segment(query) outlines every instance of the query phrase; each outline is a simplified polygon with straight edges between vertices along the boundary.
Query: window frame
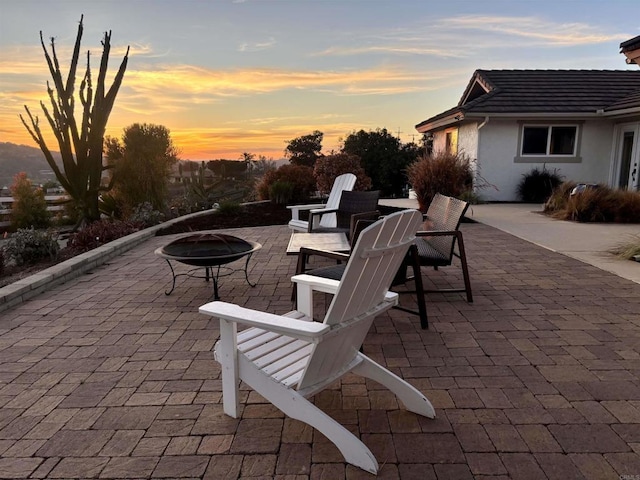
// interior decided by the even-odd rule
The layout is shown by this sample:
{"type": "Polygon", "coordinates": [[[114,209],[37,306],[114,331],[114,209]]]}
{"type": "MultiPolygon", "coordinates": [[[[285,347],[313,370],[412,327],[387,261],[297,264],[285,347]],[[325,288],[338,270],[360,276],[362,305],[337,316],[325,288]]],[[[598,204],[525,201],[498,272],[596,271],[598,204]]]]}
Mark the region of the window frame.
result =
{"type": "Polygon", "coordinates": [[[517,153],[514,159],[514,163],[536,163],[540,162],[553,163],[581,163],[580,151],[582,130],[582,122],[549,122],[519,121],[517,153]],[[573,153],[569,154],[551,154],[550,151],[553,128],[571,127],[575,129],[575,135],[573,149],[573,153]],[[539,153],[531,154],[527,154],[523,153],[524,143],[524,133],[526,128],[546,128],[547,132],[546,149],[544,154],[539,153]]]}

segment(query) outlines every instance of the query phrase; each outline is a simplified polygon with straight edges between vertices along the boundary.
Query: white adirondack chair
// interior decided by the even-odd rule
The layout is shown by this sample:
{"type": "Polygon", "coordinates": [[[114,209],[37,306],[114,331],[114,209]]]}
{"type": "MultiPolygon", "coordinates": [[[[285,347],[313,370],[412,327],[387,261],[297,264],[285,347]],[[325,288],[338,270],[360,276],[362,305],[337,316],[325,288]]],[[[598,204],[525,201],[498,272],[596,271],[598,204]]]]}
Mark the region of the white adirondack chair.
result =
{"type": "Polygon", "coordinates": [[[322,213],[323,209],[333,211],[314,218],[320,218],[318,225],[313,226],[320,226],[329,228],[336,227],[336,218],[335,209],[338,208],[342,191],[346,190],[350,191],[354,188],[356,181],[356,176],[350,172],[336,177],[332,186],[332,189],[327,200],[326,204],[295,205],[286,207],[291,210],[292,218],[288,225],[292,230],[308,232],[308,222],[300,219],[300,212],[304,210],[312,210],[316,213],[322,213]]]}
{"type": "MultiPolygon", "coordinates": [[[[397,294],[388,292],[389,285],[403,260],[423,217],[417,210],[406,210],[388,216],[365,229],[361,234],[353,250],[341,280],[333,282],[335,295],[322,323],[313,321],[301,311],[295,311],[281,316],[248,309],[224,302],[212,302],[200,307],[200,312],[220,319],[220,339],[214,348],[215,358],[222,365],[223,411],[235,419],[240,413],[238,390],[242,380],[287,415],[313,426],[335,444],[347,462],[376,475],[378,463],[370,450],[347,429],[306,399],[350,372],[375,380],[396,394],[408,410],[433,419],[435,412],[429,400],[415,388],[359,351],[365,337],[375,317],[397,303],[397,294]],[[251,327],[238,332],[238,323],[251,327]]],[[[333,281],[299,274],[295,280],[299,283],[321,280],[329,284],[333,281]]]]}

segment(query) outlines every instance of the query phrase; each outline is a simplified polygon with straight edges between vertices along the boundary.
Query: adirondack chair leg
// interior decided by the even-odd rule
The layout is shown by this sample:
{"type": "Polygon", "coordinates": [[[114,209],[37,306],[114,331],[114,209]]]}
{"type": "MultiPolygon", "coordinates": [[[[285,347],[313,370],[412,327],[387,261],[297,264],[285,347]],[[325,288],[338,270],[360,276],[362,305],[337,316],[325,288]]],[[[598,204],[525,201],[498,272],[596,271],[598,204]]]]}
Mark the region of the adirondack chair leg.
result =
{"type": "Polygon", "coordinates": [[[375,475],[378,469],[378,464],[373,454],[361,440],[331,417],[325,413],[296,391],[288,388],[277,382],[257,369],[247,359],[241,358],[240,360],[243,364],[243,380],[257,392],[288,416],[303,422],[315,428],[328,438],[339,450],[347,462],[375,475]],[[244,368],[246,362],[248,368],[244,368]]]}
{"type": "Polygon", "coordinates": [[[295,284],[294,287],[296,294],[296,299],[297,305],[296,310],[308,316],[308,317],[313,318],[313,290],[311,285],[301,284],[295,284]]]}
{"type": "Polygon", "coordinates": [[[418,390],[402,379],[369,358],[363,354],[358,354],[363,361],[351,371],[357,374],[376,381],[386,387],[398,397],[409,411],[431,418],[435,418],[435,412],[433,407],[429,400],[418,390]]]}
{"type": "Polygon", "coordinates": [[[237,323],[220,319],[220,338],[215,347],[214,355],[216,360],[221,364],[222,370],[223,404],[223,409],[226,414],[234,418],[238,418],[239,414],[239,384],[237,338],[237,323]]]}

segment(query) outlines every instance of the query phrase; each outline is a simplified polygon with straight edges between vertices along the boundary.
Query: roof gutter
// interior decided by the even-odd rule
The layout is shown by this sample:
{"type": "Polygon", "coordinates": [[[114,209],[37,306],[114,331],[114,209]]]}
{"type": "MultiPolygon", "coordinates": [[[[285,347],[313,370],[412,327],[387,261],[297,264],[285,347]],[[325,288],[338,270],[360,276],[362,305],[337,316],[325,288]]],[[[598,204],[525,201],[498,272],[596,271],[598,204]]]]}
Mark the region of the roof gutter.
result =
{"type": "Polygon", "coordinates": [[[482,129],[485,125],[489,123],[490,118],[489,116],[485,116],[484,119],[484,121],[478,125],[477,130],[478,130],[482,129]]]}
{"type": "Polygon", "coordinates": [[[625,109],[617,110],[607,111],[603,113],[603,116],[607,117],[622,116],[638,114],[640,114],[640,106],[638,107],[633,107],[625,109]]]}

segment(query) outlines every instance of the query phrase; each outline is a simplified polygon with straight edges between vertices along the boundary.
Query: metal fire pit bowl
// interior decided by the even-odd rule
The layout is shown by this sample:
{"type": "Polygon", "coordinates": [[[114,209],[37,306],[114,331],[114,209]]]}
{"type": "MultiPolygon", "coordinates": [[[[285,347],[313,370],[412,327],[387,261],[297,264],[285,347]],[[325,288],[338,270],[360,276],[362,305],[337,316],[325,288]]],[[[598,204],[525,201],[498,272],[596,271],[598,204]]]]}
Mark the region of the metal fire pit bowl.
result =
{"type": "Polygon", "coordinates": [[[179,238],[162,247],[156,249],[154,253],[167,261],[172,273],[172,288],[164,293],[169,296],[175,288],[176,278],[183,275],[213,280],[214,292],[214,299],[219,301],[218,288],[218,277],[229,275],[237,270],[222,266],[245,257],[246,261],[243,269],[247,283],[251,286],[256,286],[249,281],[247,269],[249,261],[253,253],[262,248],[261,244],[225,234],[218,234],[202,233],[179,238]],[[196,267],[205,268],[205,277],[199,277],[194,274],[197,268],[185,273],[175,273],[171,260],[196,267]],[[227,268],[228,273],[220,273],[221,268],[227,268]],[[215,275],[212,268],[216,268],[215,275]]]}

